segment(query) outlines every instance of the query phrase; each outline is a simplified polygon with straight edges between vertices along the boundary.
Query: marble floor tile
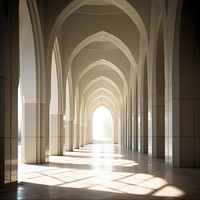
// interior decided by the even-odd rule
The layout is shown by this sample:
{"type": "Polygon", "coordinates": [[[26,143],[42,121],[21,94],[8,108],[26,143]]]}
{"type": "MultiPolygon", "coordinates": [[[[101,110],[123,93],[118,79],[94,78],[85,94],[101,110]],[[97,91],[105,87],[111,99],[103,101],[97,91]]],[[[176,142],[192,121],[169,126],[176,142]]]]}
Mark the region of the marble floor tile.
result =
{"type": "Polygon", "coordinates": [[[0,199],[94,199],[116,199],[190,199],[199,199],[200,195],[200,169],[175,168],[165,165],[164,160],[150,158],[145,154],[143,154],[111,144],[91,144],[79,149],[76,149],[72,152],[65,152],[63,156],[51,156],[49,163],[38,165],[33,165],[19,164],[19,183],[16,185],[12,185],[0,190],[0,199]]]}

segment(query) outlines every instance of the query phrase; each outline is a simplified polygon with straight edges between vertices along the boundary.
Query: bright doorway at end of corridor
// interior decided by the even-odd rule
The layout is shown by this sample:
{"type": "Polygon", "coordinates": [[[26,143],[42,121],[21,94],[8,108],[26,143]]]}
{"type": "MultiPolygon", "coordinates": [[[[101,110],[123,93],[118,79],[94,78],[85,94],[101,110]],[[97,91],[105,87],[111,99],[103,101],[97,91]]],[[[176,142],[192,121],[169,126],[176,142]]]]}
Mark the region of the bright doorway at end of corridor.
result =
{"type": "Polygon", "coordinates": [[[113,143],[113,120],[111,112],[105,107],[104,106],[100,106],[94,111],[92,121],[93,121],[92,125],[92,129],[93,143],[113,143]]]}

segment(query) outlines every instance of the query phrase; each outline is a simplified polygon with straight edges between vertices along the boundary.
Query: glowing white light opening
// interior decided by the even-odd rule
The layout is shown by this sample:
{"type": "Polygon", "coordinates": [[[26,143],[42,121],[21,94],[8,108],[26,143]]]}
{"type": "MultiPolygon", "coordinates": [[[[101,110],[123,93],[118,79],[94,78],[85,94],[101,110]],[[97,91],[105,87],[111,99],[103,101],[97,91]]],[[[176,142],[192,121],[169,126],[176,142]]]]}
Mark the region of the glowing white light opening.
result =
{"type": "Polygon", "coordinates": [[[105,142],[112,143],[113,141],[113,121],[111,112],[105,107],[104,106],[100,106],[94,111],[92,120],[93,120],[92,126],[93,134],[93,143],[98,142],[100,143],[101,141],[102,143],[105,142]]]}

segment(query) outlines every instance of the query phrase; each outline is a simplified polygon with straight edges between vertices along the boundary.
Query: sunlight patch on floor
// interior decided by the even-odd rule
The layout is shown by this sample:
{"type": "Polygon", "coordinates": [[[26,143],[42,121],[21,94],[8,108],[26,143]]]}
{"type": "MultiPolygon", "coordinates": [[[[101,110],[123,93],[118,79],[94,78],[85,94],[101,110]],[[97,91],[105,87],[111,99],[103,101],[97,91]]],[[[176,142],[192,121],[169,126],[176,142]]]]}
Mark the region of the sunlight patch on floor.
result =
{"type": "Polygon", "coordinates": [[[105,191],[115,193],[122,193],[134,195],[149,195],[157,197],[180,197],[184,195],[185,192],[169,184],[164,178],[153,176],[152,174],[142,173],[133,173],[133,167],[138,165],[138,163],[132,160],[125,159],[121,154],[110,153],[110,150],[115,150],[108,147],[109,154],[106,153],[106,149],[102,150],[96,154],[91,150],[88,154],[88,151],[84,152],[84,148],[82,151],[66,152],[64,156],[51,156],[51,163],[42,165],[31,165],[21,164],[20,168],[21,172],[21,181],[30,183],[69,188],[78,188],[90,190],[105,191]]]}
{"type": "Polygon", "coordinates": [[[176,187],[172,186],[167,186],[163,188],[156,192],[155,192],[153,196],[162,197],[180,197],[184,195],[185,193],[185,192],[181,190],[176,187]]]}

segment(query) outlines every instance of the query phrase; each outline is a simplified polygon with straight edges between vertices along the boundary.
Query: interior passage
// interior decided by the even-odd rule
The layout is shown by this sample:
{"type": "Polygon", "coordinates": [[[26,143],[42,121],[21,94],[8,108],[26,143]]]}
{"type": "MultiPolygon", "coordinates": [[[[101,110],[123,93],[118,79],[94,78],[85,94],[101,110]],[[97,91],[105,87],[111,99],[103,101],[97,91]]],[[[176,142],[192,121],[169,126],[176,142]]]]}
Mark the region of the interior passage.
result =
{"type": "Polygon", "coordinates": [[[0,199],[8,198],[13,199],[141,199],[182,199],[186,198],[193,199],[198,199],[200,196],[199,190],[200,180],[199,169],[174,168],[165,165],[163,160],[155,159],[150,158],[146,155],[123,148],[118,145],[110,144],[91,144],[79,149],[77,149],[72,152],[65,152],[65,156],[50,156],[50,163],[37,165],[27,164],[19,164],[19,177],[20,181],[16,190],[13,190],[13,186],[7,187],[4,192],[0,192],[0,199]]]}

